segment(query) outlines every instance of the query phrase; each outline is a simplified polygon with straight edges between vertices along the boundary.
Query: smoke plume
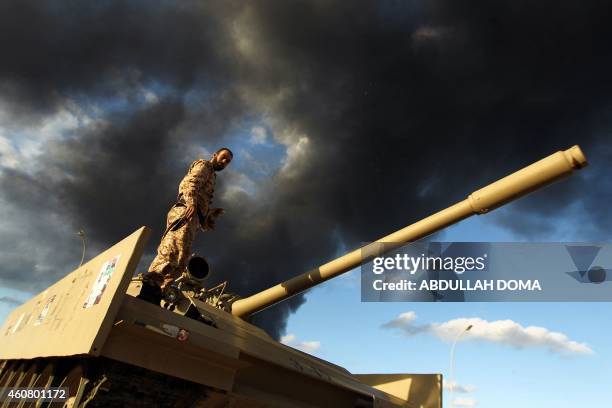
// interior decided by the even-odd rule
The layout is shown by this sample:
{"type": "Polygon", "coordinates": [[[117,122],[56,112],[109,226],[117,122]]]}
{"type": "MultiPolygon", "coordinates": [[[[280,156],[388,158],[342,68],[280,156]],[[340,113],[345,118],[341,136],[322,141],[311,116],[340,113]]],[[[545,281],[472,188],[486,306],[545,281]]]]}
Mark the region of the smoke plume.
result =
{"type": "MultiPolygon", "coordinates": [[[[90,257],[145,224],[155,230],[140,269],[152,258],[179,181],[192,161],[228,144],[235,151],[235,161],[219,175],[214,205],[227,209],[215,232],[200,235],[195,250],[211,259],[216,279],[229,280],[232,291],[248,295],[330,260],[341,246],[352,247],[381,236],[461,199],[472,190],[553,152],[579,143],[593,164],[580,175],[489,216],[521,237],[544,240],[570,225],[574,239],[606,239],[611,219],[610,145],[612,85],[612,27],[606,17],[612,13],[610,2],[529,1],[249,1],[156,1],[44,2],[21,0],[0,3],[0,209],[0,285],[37,292],[76,267],[80,258],[79,228],[86,230],[90,257]]],[[[305,299],[299,295],[258,315],[255,321],[279,339],[288,317],[305,299]]]]}

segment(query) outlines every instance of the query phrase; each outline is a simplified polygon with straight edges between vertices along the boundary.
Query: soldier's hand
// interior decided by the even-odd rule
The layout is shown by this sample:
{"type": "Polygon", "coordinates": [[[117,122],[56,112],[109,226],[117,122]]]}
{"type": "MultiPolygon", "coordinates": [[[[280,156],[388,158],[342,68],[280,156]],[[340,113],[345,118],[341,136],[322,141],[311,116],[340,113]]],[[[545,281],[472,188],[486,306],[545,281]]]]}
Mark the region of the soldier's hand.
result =
{"type": "Polygon", "coordinates": [[[190,220],[192,219],[195,213],[195,205],[188,205],[184,214],[185,219],[190,220]]]}
{"type": "Polygon", "coordinates": [[[206,220],[204,229],[207,230],[214,230],[215,226],[215,222],[218,217],[224,214],[224,209],[220,208],[211,208],[208,212],[206,218],[206,220]]]}
{"type": "Polygon", "coordinates": [[[225,212],[226,211],[222,208],[214,208],[210,210],[210,215],[212,218],[216,218],[224,214],[225,212]]]}

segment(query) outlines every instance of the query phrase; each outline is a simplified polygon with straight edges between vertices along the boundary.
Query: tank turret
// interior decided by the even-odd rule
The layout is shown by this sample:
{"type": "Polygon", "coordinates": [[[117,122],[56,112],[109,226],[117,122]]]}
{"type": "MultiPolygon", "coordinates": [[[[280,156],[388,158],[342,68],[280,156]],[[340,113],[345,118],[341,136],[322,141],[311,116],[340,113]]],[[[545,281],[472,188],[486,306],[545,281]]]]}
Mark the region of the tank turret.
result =
{"type": "Polygon", "coordinates": [[[348,253],[314,269],[246,298],[235,301],[232,305],[232,315],[243,317],[255,313],[304,291],[314,286],[351,270],[369,261],[372,257],[392,250],[407,243],[418,240],[475,214],[483,214],[570,175],[576,170],[587,166],[587,161],[580,147],[576,145],[564,151],[557,152],[470,194],[466,199],[361,248],[348,253]],[[365,257],[364,254],[373,254],[365,257]]]}

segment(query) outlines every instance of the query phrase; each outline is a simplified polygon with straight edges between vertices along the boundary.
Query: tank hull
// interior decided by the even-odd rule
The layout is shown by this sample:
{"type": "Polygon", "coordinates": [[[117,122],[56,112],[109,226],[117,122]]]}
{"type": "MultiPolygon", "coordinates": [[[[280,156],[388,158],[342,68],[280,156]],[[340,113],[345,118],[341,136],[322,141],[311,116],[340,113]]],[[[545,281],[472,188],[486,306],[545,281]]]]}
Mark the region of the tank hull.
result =
{"type": "Polygon", "coordinates": [[[409,407],[428,399],[437,402],[423,407],[441,407],[441,375],[402,375],[403,382],[393,379],[401,387],[384,391],[379,383],[372,385],[360,380],[343,368],[277,342],[261,329],[229,313],[194,299],[194,304],[201,319],[197,320],[147,303],[135,297],[139,293],[141,281],[132,277],[149,233],[147,228],[143,227],[13,311],[0,330],[0,358],[4,366],[0,379],[0,387],[54,387],[66,385],[70,390],[69,406],[149,406],[155,400],[154,406],[255,407],[409,407]],[[427,384],[423,393],[420,384],[427,384]],[[411,394],[410,389],[421,390],[411,394]]]}

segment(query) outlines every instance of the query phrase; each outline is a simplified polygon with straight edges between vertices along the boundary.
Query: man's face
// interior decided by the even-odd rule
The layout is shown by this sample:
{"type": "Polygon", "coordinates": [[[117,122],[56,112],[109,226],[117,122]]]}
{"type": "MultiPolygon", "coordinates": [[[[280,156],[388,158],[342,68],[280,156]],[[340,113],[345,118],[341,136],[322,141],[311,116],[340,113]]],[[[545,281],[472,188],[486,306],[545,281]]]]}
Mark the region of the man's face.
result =
{"type": "Polygon", "coordinates": [[[215,171],[220,171],[222,170],[231,162],[232,158],[230,154],[227,150],[222,150],[222,151],[215,153],[212,160],[213,167],[215,171]]]}

